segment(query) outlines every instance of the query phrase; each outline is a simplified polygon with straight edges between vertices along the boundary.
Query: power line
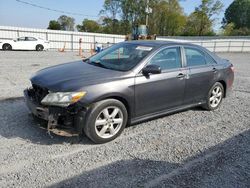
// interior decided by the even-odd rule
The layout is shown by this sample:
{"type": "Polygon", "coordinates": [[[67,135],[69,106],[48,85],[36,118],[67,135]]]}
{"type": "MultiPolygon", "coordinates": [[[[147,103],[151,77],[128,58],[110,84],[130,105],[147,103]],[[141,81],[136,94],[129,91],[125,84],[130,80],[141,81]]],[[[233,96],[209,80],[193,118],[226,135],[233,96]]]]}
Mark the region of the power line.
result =
{"type": "Polygon", "coordinates": [[[91,17],[99,17],[97,16],[91,15],[87,15],[79,13],[70,12],[56,9],[54,9],[42,6],[32,3],[31,3],[24,1],[20,0],[16,0],[17,2],[25,4],[31,6],[38,8],[47,10],[61,13],[66,14],[74,15],[78,16],[91,17]]]}

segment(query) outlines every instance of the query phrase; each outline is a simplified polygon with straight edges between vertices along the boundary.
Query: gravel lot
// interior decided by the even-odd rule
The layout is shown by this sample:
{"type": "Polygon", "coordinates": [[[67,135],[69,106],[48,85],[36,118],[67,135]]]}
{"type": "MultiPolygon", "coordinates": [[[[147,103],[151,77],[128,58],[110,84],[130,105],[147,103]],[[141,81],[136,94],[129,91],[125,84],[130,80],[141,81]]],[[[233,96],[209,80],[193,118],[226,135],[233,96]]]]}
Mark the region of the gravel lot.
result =
{"type": "Polygon", "coordinates": [[[236,53],[219,55],[228,59],[234,63],[236,70],[234,88],[231,96],[224,100],[222,105],[216,112],[210,112],[195,108],[126,128],[123,134],[117,139],[112,142],[101,145],[95,145],[84,136],[80,141],[76,138],[66,138],[58,136],[50,137],[45,130],[38,128],[39,124],[31,116],[25,106],[22,96],[22,90],[29,85],[29,77],[36,71],[44,67],[80,59],[76,52],[72,53],[68,52],[63,53],[53,52],[0,52],[0,187],[138,187],[250,187],[250,54],[242,54],[236,53]]]}

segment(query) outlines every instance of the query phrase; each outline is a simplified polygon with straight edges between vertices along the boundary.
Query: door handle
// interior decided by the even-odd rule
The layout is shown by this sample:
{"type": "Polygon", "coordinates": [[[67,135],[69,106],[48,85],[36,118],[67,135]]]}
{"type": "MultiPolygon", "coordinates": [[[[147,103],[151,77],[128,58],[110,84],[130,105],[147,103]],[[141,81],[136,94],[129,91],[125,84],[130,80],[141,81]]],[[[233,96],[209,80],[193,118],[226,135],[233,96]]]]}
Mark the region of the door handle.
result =
{"type": "Polygon", "coordinates": [[[215,73],[218,71],[216,70],[218,69],[214,68],[211,70],[215,73]]]}
{"type": "Polygon", "coordinates": [[[178,76],[176,77],[180,79],[185,77],[186,75],[182,73],[180,73],[177,75],[178,76]]]}

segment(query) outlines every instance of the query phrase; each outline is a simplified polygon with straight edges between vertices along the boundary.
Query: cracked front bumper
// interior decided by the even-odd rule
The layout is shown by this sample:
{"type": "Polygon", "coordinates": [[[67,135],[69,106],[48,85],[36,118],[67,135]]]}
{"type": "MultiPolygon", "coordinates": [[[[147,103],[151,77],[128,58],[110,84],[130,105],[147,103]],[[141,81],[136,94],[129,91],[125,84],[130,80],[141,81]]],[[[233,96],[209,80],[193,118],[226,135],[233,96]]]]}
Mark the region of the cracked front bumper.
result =
{"type": "Polygon", "coordinates": [[[25,90],[24,91],[24,96],[26,104],[28,108],[32,113],[33,114],[40,119],[46,120],[48,123],[46,128],[48,131],[61,136],[77,136],[82,133],[84,122],[84,120],[85,112],[76,107],[75,108],[71,107],[70,109],[60,107],[56,107],[44,106],[38,103],[33,97],[33,93],[28,89],[27,89],[25,90]]]}

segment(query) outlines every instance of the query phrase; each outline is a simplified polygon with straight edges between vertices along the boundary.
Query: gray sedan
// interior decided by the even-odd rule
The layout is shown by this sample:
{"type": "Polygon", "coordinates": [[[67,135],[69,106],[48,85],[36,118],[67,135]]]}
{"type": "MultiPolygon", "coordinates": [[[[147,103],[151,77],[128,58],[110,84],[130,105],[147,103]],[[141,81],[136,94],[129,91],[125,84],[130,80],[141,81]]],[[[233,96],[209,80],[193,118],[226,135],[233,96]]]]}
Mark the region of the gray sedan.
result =
{"type": "Polygon", "coordinates": [[[222,59],[201,46],[184,43],[167,42],[159,41],[134,41],[130,42],[125,42],[114,45],[95,55],[83,61],[68,63],[44,69],[36,73],[31,79],[32,86],[24,91],[26,102],[29,108],[34,115],[47,121],[47,130],[60,135],[78,135],[84,133],[95,143],[104,143],[112,140],[121,134],[126,125],[136,123],[161,116],[170,113],[196,106],[201,106],[207,110],[215,110],[220,106],[223,98],[227,96],[232,87],[234,76],[234,66],[227,60],[222,59]]]}

